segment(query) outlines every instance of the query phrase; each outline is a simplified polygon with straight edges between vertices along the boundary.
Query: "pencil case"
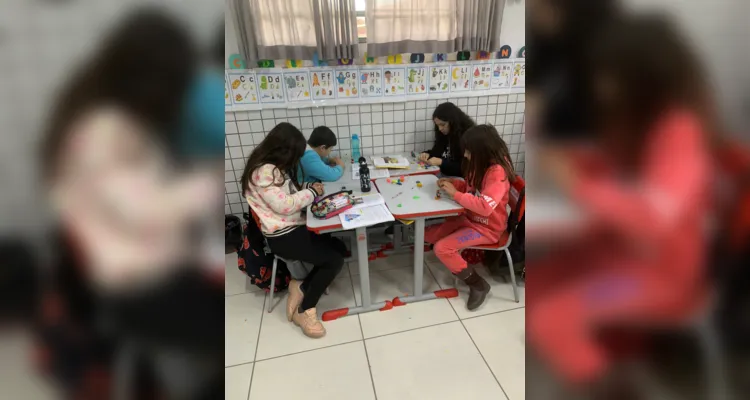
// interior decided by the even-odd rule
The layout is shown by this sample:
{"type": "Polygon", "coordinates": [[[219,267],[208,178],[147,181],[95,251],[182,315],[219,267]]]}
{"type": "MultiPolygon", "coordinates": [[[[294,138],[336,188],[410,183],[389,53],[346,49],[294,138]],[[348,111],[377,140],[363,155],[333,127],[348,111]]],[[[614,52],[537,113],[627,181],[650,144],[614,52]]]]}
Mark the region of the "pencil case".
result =
{"type": "Polygon", "coordinates": [[[351,196],[352,190],[347,191],[340,191],[315,200],[311,207],[311,211],[314,217],[321,219],[328,219],[337,215],[353,207],[355,203],[351,196]]]}

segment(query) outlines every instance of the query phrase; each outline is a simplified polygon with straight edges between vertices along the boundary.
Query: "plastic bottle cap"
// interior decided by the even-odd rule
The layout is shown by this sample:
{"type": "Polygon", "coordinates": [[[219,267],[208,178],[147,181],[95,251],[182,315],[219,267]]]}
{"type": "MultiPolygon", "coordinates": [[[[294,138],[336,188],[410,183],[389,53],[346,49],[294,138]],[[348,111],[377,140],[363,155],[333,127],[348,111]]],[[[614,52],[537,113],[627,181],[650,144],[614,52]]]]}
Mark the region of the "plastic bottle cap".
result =
{"type": "Polygon", "coordinates": [[[352,137],[352,139],[358,138],[358,135],[357,134],[353,134],[352,137]]]}

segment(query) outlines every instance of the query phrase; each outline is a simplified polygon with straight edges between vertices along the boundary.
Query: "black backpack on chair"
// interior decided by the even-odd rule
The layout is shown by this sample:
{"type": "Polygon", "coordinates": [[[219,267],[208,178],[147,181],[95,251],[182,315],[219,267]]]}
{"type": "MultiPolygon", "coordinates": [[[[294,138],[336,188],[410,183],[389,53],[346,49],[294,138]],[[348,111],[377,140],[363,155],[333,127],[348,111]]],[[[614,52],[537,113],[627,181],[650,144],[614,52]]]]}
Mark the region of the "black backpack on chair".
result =
{"type": "Polygon", "coordinates": [[[241,220],[237,216],[231,215],[225,215],[225,254],[229,254],[238,251],[243,241],[243,230],[241,220]]]}
{"type": "MultiPolygon", "coordinates": [[[[274,258],[274,255],[266,245],[265,239],[259,227],[260,222],[255,214],[250,210],[242,215],[246,221],[242,229],[244,238],[238,250],[238,268],[250,278],[253,284],[265,291],[270,290],[274,258]]],[[[274,292],[279,292],[287,289],[291,279],[291,275],[285,262],[278,259],[274,288],[274,292]]]]}

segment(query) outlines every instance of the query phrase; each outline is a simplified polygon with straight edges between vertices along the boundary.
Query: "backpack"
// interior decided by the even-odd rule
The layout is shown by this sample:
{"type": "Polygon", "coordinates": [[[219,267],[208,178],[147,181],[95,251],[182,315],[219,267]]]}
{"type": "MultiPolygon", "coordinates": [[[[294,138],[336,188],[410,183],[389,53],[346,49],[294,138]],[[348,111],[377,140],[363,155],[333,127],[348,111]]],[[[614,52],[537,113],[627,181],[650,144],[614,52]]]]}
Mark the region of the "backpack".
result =
{"type": "Polygon", "coordinates": [[[243,242],[243,230],[241,220],[237,216],[231,215],[225,215],[225,255],[239,250],[243,242]]]}
{"type": "MultiPolygon", "coordinates": [[[[242,226],[243,235],[243,239],[238,251],[238,268],[250,278],[253,284],[265,291],[270,291],[274,259],[274,255],[265,243],[265,239],[259,227],[260,222],[256,214],[250,209],[249,212],[243,214],[246,223],[242,226]]],[[[277,268],[274,287],[274,292],[279,292],[287,289],[291,278],[289,270],[285,262],[279,259],[277,263],[277,268]]]]}

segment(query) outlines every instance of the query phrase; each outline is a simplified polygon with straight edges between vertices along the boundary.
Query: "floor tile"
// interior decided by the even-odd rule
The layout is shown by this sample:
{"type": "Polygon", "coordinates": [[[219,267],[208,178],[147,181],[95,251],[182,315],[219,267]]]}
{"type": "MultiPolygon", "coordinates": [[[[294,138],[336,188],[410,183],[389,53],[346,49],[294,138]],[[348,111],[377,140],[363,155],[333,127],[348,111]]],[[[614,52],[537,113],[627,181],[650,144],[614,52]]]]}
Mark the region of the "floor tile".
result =
{"type": "MultiPolygon", "coordinates": [[[[283,293],[271,314],[266,313],[263,320],[263,325],[261,329],[259,346],[256,361],[348,342],[362,339],[361,329],[358,318],[350,316],[324,323],[327,333],[325,337],[318,339],[312,339],[304,336],[300,328],[287,320],[285,311],[286,303],[286,293],[283,293]]],[[[319,318],[324,311],[339,308],[355,306],[353,290],[350,278],[348,273],[343,273],[337,277],[329,288],[330,295],[322,295],[317,308],[319,318]]]]}
{"type": "Polygon", "coordinates": [[[446,324],[365,340],[378,400],[431,400],[482,399],[505,400],[505,395],[460,322],[446,324]]]}
{"type": "Polygon", "coordinates": [[[525,309],[519,309],[468,319],[463,321],[466,328],[497,379],[500,383],[510,400],[524,400],[525,393],[525,309]]]}
{"type": "MultiPolygon", "coordinates": [[[[435,299],[405,305],[381,312],[377,311],[361,314],[360,319],[365,339],[372,337],[458,320],[457,316],[446,299],[435,299]]],[[[395,297],[409,295],[413,290],[413,268],[399,268],[383,271],[375,271],[370,273],[371,298],[373,302],[391,300],[395,297]]],[[[425,268],[423,280],[424,293],[439,290],[439,287],[429,272],[425,268]]],[[[361,295],[359,275],[353,277],[357,305],[361,303],[361,295]]]]}
{"type": "Polygon", "coordinates": [[[233,295],[243,293],[260,291],[261,289],[249,282],[246,275],[239,270],[237,264],[237,253],[232,253],[225,256],[225,295],[233,295]]]}
{"type": "MultiPolygon", "coordinates": [[[[380,258],[372,261],[368,261],[368,269],[370,272],[388,270],[398,268],[409,268],[413,266],[413,253],[410,252],[406,253],[401,253],[389,255],[388,257],[380,258]]],[[[349,263],[349,270],[352,275],[359,275],[359,266],[358,262],[354,261],[349,263]]]]}
{"type": "MultiPolygon", "coordinates": [[[[463,282],[459,281],[457,286],[459,297],[449,299],[460,319],[489,314],[496,312],[524,307],[525,303],[525,289],[523,281],[517,277],[518,288],[519,292],[519,303],[515,303],[512,286],[510,282],[505,282],[503,277],[489,273],[486,267],[480,265],[475,267],[480,275],[484,277],[491,286],[491,290],[482,306],[474,311],[469,311],[466,307],[466,301],[468,297],[469,289],[463,282]]],[[[443,264],[438,261],[428,260],[426,263],[430,270],[434,275],[439,285],[443,288],[451,288],[454,284],[454,277],[443,264]]]]}
{"type": "Polygon", "coordinates": [[[225,297],[225,367],[254,361],[256,346],[261,323],[261,315],[263,311],[264,297],[264,292],[256,292],[225,297]]]}
{"type": "Polygon", "coordinates": [[[251,379],[253,370],[253,363],[249,363],[225,369],[225,400],[247,400],[249,392],[251,379]]]}
{"type": "Polygon", "coordinates": [[[345,344],[264,361],[257,362],[254,373],[254,377],[249,399],[254,400],[281,399],[330,400],[374,400],[375,398],[363,342],[359,341],[354,343],[345,344]]]}

